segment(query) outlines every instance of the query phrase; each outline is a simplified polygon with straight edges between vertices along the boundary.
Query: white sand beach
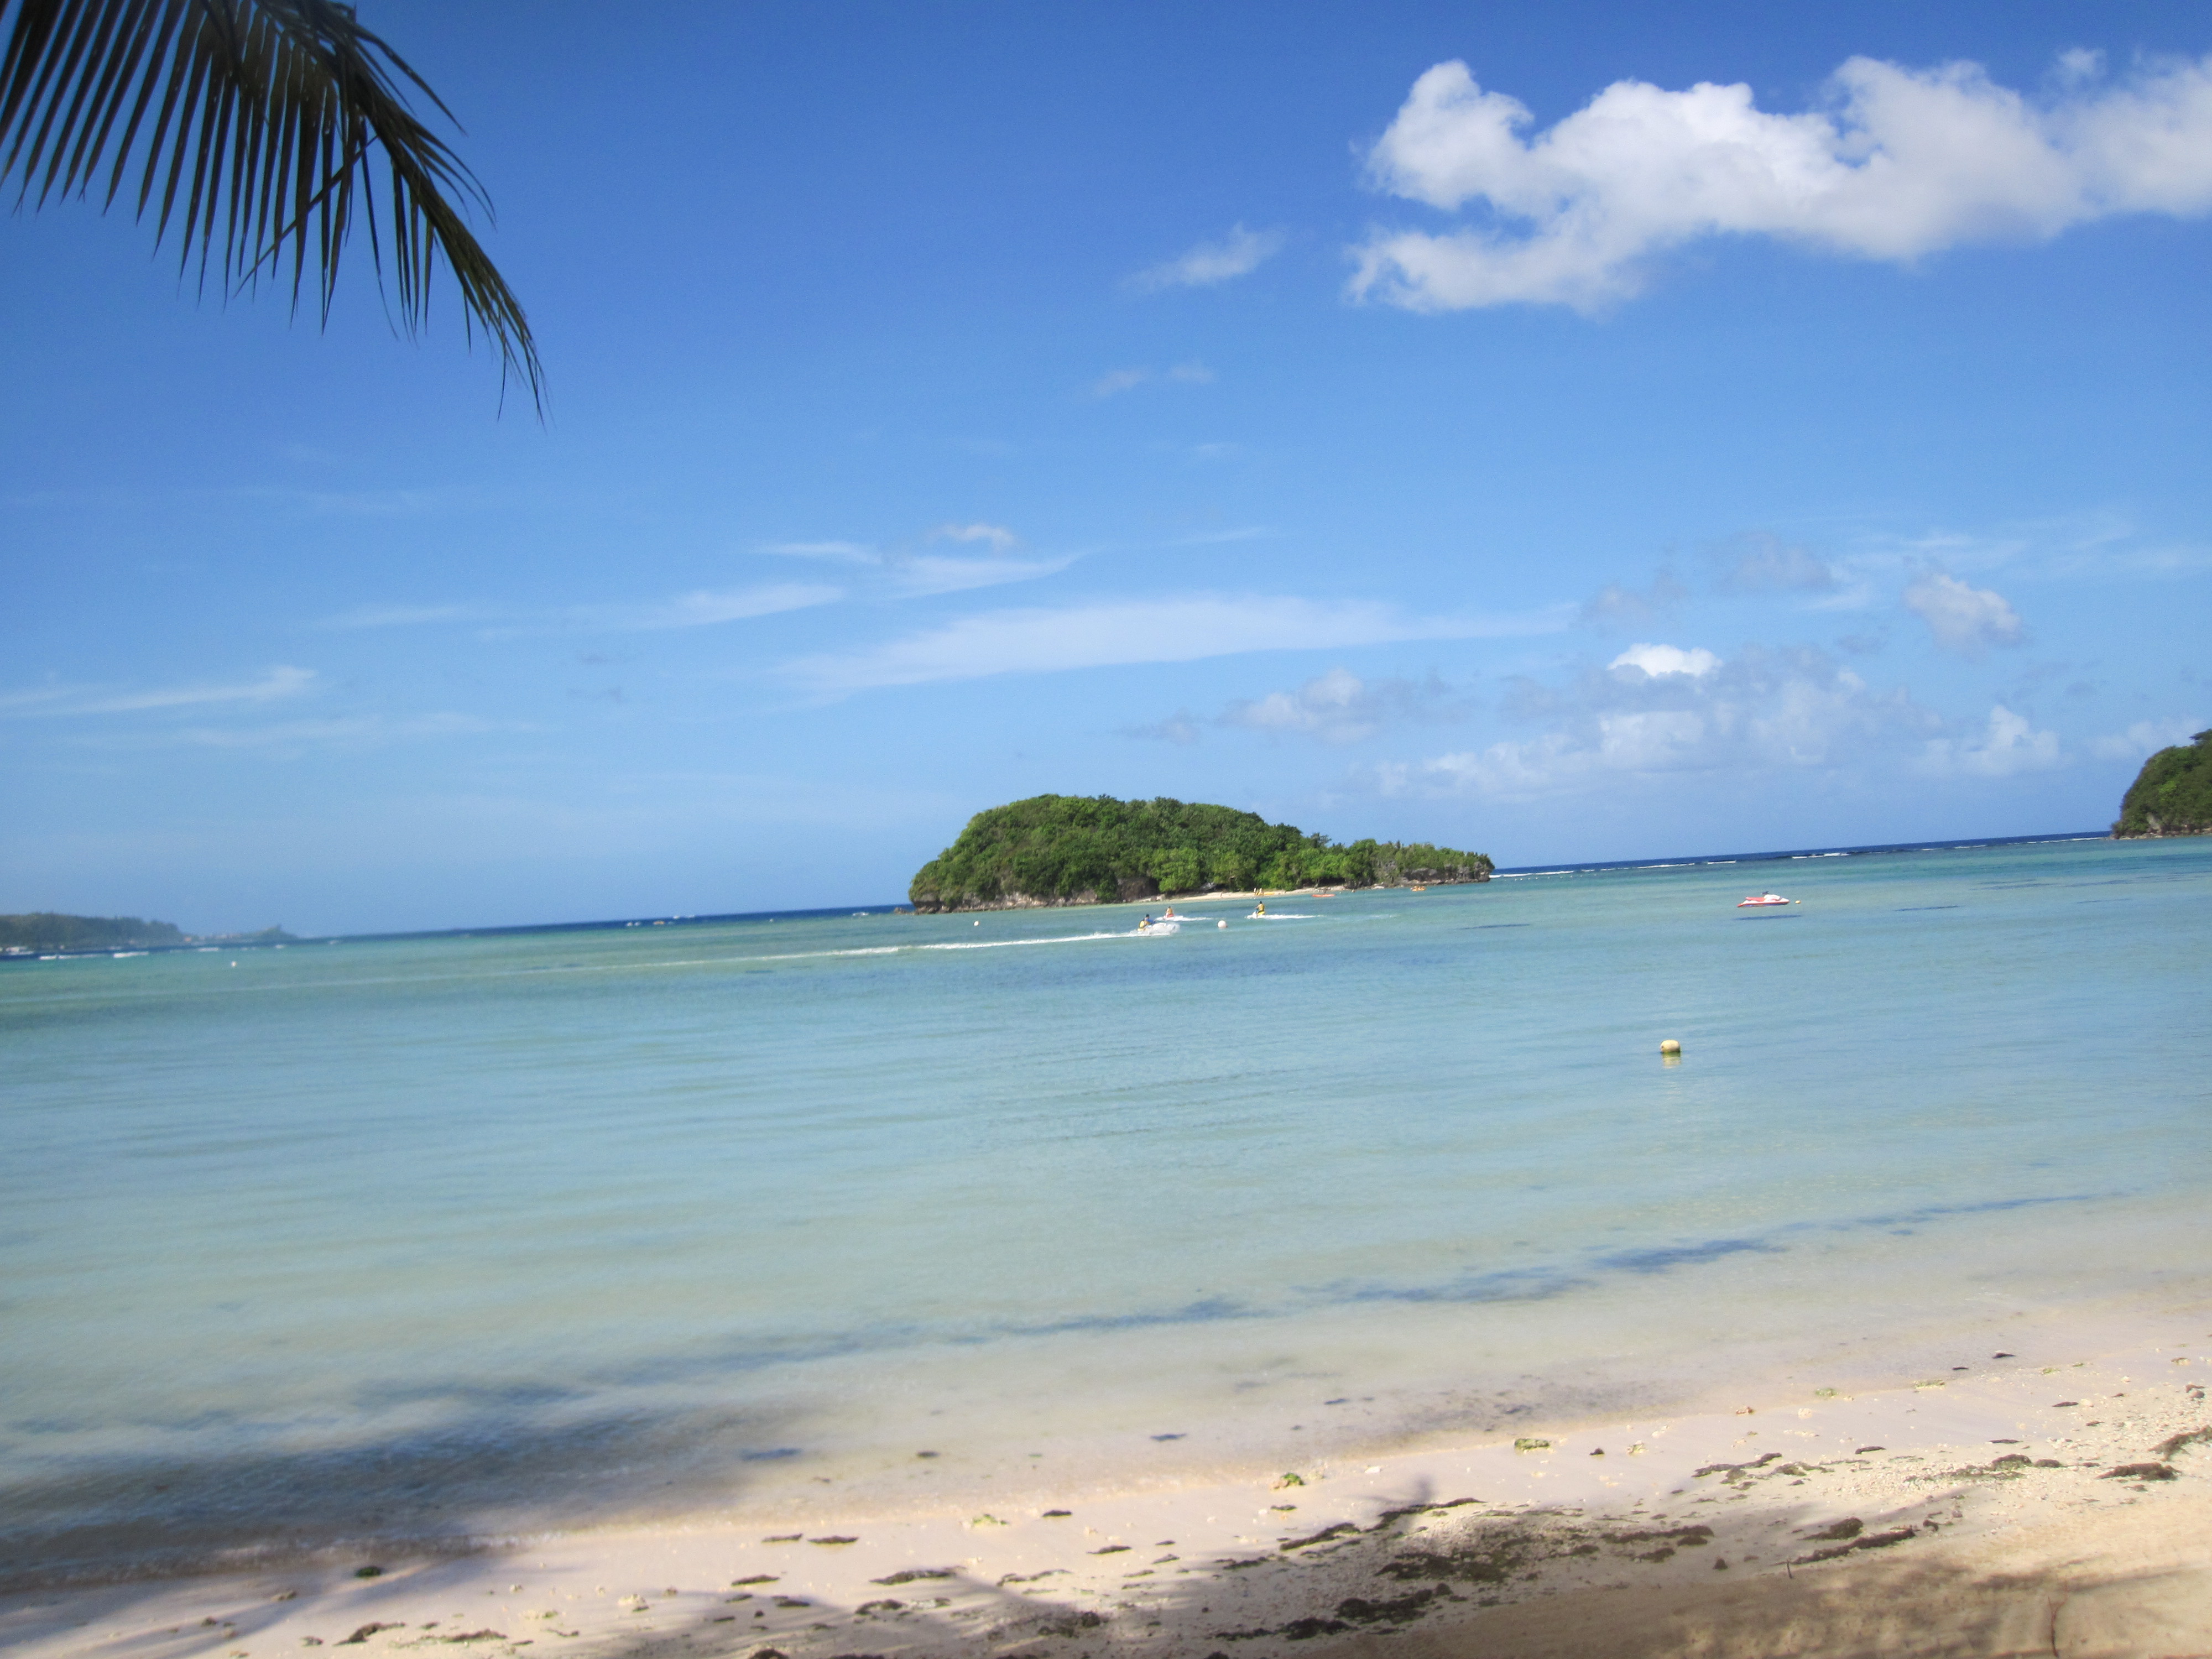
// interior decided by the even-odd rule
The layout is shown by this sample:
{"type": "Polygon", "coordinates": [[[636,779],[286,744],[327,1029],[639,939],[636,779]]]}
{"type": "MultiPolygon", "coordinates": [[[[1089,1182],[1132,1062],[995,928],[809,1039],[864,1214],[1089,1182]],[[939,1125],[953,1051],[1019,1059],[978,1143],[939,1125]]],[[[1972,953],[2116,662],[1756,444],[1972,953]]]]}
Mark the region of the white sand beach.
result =
{"type": "Polygon", "coordinates": [[[388,1653],[763,1656],[1129,1653],[1173,1659],[1282,1654],[1553,1655],[2197,1654],[2212,1648],[2212,1307],[2183,1306],[2146,1320],[2126,1345],[2077,1353],[2066,1328],[2024,1326],[2021,1348],[1860,1394],[1769,1387],[1733,1406],[1633,1421],[1533,1425],[1515,1440],[1343,1459],[1177,1485],[1024,1493],[1019,1501],[839,1515],[831,1498],[800,1510],[708,1515],[681,1527],[545,1533],[428,1559],[357,1551],[189,1578],[21,1591],[0,1601],[0,1642],[27,1658],[267,1659],[320,1645],[388,1653]]]}

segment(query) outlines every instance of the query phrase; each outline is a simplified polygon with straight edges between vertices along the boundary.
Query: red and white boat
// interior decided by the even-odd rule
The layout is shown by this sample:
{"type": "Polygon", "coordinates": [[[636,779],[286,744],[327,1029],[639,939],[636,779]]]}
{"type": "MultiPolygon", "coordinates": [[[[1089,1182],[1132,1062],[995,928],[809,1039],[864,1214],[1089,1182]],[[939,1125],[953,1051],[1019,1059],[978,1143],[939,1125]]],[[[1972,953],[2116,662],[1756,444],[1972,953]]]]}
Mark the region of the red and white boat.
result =
{"type": "Polygon", "coordinates": [[[1799,902],[1785,898],[1771,891],[1763,895],[1747,896],[1740,901],[1736,908],[1757,908],[1785,906],[1799,902]]]}

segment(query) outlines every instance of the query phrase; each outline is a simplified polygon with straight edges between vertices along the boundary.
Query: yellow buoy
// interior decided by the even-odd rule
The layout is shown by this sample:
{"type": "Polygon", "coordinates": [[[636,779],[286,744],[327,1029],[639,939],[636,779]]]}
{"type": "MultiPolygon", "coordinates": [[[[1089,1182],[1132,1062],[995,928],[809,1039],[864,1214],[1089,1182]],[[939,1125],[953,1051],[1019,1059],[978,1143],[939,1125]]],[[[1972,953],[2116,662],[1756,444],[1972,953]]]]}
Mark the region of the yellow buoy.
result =
{"type": "Polygon", "coordinates": [[[1682,1046],[1679,1040],[1668,1039],[1662,1041],[1659,1046],[1661,1054],[1667,1055],[1680,1055],[1682,1046]]]}

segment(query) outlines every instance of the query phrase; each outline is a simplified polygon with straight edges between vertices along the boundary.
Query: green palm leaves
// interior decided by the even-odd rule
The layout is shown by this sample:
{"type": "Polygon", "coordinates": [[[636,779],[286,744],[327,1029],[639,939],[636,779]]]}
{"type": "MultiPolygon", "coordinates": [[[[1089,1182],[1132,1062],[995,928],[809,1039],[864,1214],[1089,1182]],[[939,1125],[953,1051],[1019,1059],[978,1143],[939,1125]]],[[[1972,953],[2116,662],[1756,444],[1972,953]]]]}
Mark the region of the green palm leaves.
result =
{"type": "Polygon", "coordinates": [[[402,83],[410,82],[450,119],[451,112],[410,65],[336,0],[15,0],[14,24],[0,69],[0,182],[21,169],[18,204],[103,188],[102,210],[112,206],[140,155],[137,214],[158,203],[157,246],[173,223],[181,233],[183,269],[219,273],[226,294],[289,272],[296,308],[312,252],[322,315],[327,320],[342,252],[358,216],[364,217],[380,287],[388,275],[401,323],[411,335],[426,321],[434,264],[442,256],[459,287],[470,337],[480,326],[501,352],[502,372],[522,379],[542,412],[543,373],[523,309],[471,231],[463,210],[471,200],[489,216],[490,202],[470,171],[410,109],[402,83]],[[389,176],[382,193],[367,173],[370,149],[380,149],[389,176]]]}

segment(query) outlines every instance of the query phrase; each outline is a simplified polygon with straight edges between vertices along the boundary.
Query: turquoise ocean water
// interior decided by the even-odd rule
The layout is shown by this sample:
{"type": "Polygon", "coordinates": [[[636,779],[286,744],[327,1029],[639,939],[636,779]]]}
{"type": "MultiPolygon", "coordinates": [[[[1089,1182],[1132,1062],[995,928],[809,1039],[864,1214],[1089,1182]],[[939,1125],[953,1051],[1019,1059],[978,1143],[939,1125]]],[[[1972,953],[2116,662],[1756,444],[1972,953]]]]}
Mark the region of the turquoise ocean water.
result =
{"type": "Polygon", "coordinates": [[[1548,875],[1270,905],[1205,903],[1176,936],[1132,937],[1135,909],[802,918],[58,960],[0,967],[0,1576],[17,1581],[343,1538],[432,1538],[689,1512],[780,1512],[1182,1474],[1693,1400],[1747,1374],[1863,1380],[2054,1313],[2187,1303],[2212,1285],[2205,1194],[2212,1168],[2212,842],[2081,842],[1548,875]],[[1733,902],[1770,884],[1804,903],[1761,916],[1733,902]]]}

